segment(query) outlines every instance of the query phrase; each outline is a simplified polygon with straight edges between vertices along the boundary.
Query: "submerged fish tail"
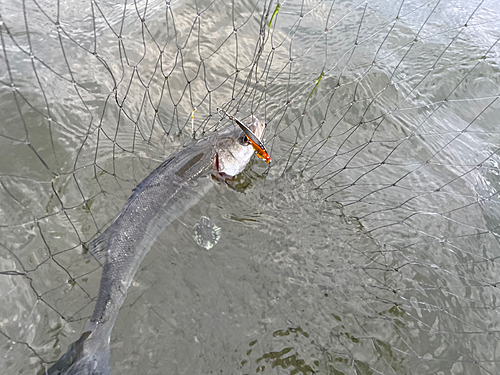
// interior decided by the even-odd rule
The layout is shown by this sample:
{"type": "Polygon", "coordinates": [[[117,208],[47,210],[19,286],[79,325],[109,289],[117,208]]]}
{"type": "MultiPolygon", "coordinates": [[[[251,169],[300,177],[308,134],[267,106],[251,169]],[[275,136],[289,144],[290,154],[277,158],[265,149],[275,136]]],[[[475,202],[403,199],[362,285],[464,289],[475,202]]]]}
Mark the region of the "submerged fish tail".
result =
{"type": "Polygon", "coordinates": [[[86,331],[81,336],[59,360],[43,373],[49,375],[111,375],[110,364],[110,358],[109,337],[103,336],[101,338],[97,337],[90,331],[86,331]]]}

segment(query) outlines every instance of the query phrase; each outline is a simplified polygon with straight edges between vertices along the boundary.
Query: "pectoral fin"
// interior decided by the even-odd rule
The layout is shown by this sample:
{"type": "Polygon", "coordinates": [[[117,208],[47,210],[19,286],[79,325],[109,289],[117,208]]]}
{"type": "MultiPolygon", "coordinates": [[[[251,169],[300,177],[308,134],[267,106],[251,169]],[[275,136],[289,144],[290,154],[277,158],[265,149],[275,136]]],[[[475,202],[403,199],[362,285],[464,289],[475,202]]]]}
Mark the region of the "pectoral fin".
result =
{"type": "Polygon", "coordinates": [[[102,264],[104,264],[107,258],[108,254],[108,249],[111,238],[114,232],[114,226],[113,224],[107,228],[101,235],[87,244],[86,248],[91,255],[98,261],[102,264]]]}

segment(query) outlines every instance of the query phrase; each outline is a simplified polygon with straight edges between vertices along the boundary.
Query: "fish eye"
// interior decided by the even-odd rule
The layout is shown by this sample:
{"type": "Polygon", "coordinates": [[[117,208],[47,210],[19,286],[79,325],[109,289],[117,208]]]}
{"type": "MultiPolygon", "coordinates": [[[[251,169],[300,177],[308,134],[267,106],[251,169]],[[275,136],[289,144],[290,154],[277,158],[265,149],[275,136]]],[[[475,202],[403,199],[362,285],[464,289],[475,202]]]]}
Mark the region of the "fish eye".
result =
{"type": "Polygon", "coordinates": [[[249,144],[249,140],[247,136],[244,134],[242,134],[239,138],[239,143],[242,145],[247,145],[249,144]]]}

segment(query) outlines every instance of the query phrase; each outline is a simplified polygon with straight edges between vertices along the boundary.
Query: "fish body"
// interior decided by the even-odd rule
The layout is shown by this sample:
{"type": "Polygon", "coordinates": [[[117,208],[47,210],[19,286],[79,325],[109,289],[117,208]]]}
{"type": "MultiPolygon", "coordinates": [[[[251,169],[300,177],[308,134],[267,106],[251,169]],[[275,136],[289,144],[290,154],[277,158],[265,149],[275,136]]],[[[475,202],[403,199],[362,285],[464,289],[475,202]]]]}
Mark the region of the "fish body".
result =
{"type": "MultiPolygon", "coordinates": [[[[214,183],[210,175],[220,180],[231,178],[242,172],[253,155],[254,151],[239,128],[233,126],[218,133],[195,142],[171,155],[135,188],[131,196],[116,219],[101,236],[89,245],[89,250],[103,265],[100,287],[96,305],[90,321],[80,338],[71,347],[46,373],[51,374],[111,374],[109,361],[110,355],[109,345],[111,332],[120,308],[125,300],[127,291],[141,262],[150,249],[156,238],[168,225],[201,200],[214,183]]],[[[264,131],[264,125],[253,116],[247,124],[254,133],[261,137],[264,131]]]]}

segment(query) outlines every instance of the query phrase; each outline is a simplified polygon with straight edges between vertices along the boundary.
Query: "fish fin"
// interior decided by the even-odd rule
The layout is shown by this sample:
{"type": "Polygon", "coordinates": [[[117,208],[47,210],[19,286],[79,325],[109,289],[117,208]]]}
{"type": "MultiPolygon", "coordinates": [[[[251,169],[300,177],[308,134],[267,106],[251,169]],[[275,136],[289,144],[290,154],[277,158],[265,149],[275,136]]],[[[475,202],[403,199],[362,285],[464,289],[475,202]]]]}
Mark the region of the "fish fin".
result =
{"type": "Polygon", "coordinates": [[[107,258],[107,252],[109,245],[109,243],[114,231],[114,225],[111,225],[98,237],[89,243],[86,248],[91,255],[97,260],[101,263],[105,262],[107,258]]]}
{"type": "Polygon", "coordinates": [[[104,344],[103,347],[88,337],[93,333],[87,330],[81,336],[59,360],[47,370],[39,374],[54,375],[110,375],[111,373],[109,362],[110,358],[110,354],[109,345],[104,344]]]}

